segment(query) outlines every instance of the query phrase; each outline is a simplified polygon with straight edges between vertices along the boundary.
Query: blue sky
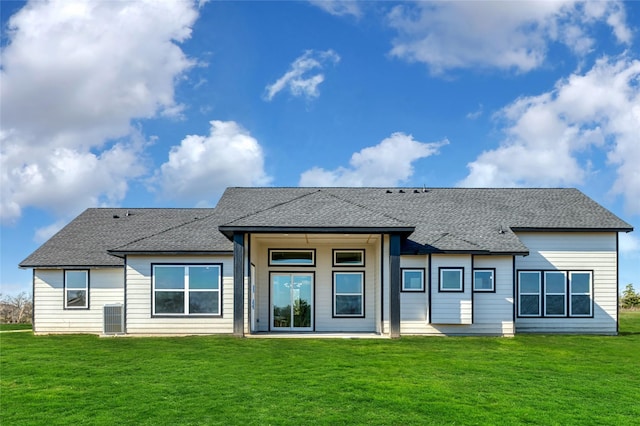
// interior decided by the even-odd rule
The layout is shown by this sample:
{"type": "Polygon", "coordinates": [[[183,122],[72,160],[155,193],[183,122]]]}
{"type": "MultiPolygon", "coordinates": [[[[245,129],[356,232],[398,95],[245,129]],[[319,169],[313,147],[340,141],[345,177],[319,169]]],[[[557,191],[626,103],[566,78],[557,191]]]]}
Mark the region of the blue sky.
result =
{"type": "MultiPolygon", "coordinates": [[[[85,208],[98,206],[161,207],[214,206],[226,186],[405,186],[576,187],[640,230],[640,2],[496,2],[206,1],[195,2],[119,1],[60,1],[2,2],[2,37],[0,102],[1,282],[3,295],[31,290],[31,272],[18,269],[17,264],[85,208]]],[[[640,283],[640,238],[635,233],[620,235],[620,284],[640,283]]]]}

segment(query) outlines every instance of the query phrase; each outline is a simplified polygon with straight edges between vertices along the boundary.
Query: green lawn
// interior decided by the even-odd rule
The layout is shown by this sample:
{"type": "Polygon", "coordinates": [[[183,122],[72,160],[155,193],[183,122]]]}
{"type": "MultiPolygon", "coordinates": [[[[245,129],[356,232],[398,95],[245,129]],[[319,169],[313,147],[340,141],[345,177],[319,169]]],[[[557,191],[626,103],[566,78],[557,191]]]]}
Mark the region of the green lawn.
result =
{"type": "Polygon", "coordinates": [[[23,330],[31,330],[33,325],[29,324],[0,324],[0,331],[4,331],[23,330]]]}
{"type": "Polygon", "coordinates": [[[640,312],[625,312],[621,319],[621,336],[555,336],[533,335],[510,338],[405,338],[397,340],[303,339],[241,339],[218,337],[148,338],[100,338],[93,336],[33,336],[31,332],[0,334],[0,424],[129,424],[134,425],[229,424],[377,424],[394,425],[417,424],[617,424],[638,424],[640,414],[640,312]]]}

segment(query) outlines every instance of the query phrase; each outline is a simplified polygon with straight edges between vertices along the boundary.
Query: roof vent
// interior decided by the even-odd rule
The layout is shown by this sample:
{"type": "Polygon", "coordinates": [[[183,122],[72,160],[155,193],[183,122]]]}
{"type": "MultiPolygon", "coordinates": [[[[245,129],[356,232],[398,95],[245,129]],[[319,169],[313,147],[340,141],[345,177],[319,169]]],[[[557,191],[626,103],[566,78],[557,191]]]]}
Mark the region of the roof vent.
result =
{"type": "Polygon", "coordinates": [[[420,193],[421,192],[417,189],[413,189],[415,190],[412,192],[416,193],[420,193]]]}
{"type": "Polygon", "coordinates": [[[388,189],[387,191],[386,189],[386,193],[392,193],[392,191],[388,189]]]}
{"type": "Polygon", "coordinates": [[[113,216],[114,219],[118,219],[119,217],[119,215],[115,214],[113,216]]]}
{"type": "Polygon", "coordinates": [[[400,188],[399,193],[405,193],[405,191],[401,189],[400,188]]]}

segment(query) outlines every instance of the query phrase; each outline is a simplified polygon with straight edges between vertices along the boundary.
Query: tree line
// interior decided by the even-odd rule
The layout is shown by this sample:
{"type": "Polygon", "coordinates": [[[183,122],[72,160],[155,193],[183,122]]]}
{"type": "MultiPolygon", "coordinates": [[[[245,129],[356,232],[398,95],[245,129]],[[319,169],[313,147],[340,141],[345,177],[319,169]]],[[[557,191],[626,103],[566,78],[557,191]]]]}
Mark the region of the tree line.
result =
{"type": "Polygon", "coordinates": [[[0,323],[31,323],[32,317],[33,304],[31,295],[24,292],[22,292],[16,295],[0,295],[0,323]]]}

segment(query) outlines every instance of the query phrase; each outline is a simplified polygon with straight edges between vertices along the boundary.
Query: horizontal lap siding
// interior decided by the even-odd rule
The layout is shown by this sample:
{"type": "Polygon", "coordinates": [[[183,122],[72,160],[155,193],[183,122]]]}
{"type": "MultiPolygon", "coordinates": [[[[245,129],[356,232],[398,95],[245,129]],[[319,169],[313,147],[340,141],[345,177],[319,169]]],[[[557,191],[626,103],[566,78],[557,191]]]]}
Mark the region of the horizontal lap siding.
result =
{"type": "Polygon", "coordinates": [[[471,277],[471,255],[432,255],[431,282],[431,322],[434,324],[472,324],[471,277]],[[464,268],[463,288],[465,292],[439,292],[439,276],[441,267],[464,268]]]}
{"type": "Polygon", "coordinates": [[[530,255],[526,257],[517,257],[516,270],[557,270],[570,271],[593,270],[593,278],[594,318],[516,318],[516,332],[598,333],[609,334],[616,333],[617,323],[617,294],[618,290],[617,275],[616,233],[518,233],[519,237],[530,250],[530,255]]]}
{"type": "Polygon", "coordinates": [[[158,256],[154,257],[136,256],[128,256],[126,268],[127,280],[127,312],[126,321],[128,334],[233,334],[233,256],[158,256]],[[167,263],[184,264],[195,263],[221,263],[223,271],[222,290],[222,317],[168,317],[156,318],[152,317],[151,300],[151,263],[167,263]]]}
{"type": "Polygon", "coordinates": [[[36,269],[34,275],[34,329],[36,333],[92,333],[99,334],[103,332],[103,308],[105,304],[111,304],[124,303],[124,281],[122,268],[92,269],[89,273],[89,309],[64,309],[63,270],[50,270],[36,269]]]}
{"type": "Polygon", "coordinates": [[[314,273],[314,330],[318,332],[374,332],[378,331],[377,321],[380,308],[379,299],[379,241],[375,244],[360,244],[337,241],[331,244],[308,244],[301,241],[289,242],[263,240],[253,242],[251,246],[251,262],[256,265],[256,310],[258,331],[269,331],[270,311],[270,272],[297,273],[314,273]],[[364,271],[364,287],[365,318],[355,318],[333,317],[333,271],[340,272],[357,272],[364,271]],[[268,266],[268,249],[316,249],[316,267],[285,266],[273,267],[268,266]],[[341,267],[333,267],[333,249],[365,249],[365,266],[341,267]]]}
{"type": "MultiPolygon", "coordinates": [[[[425,284],[426,293],[414,293],[402,292],[401,297],[402,306],[401,325],[401,334],[406,335],[503,335],[510,336],[514,334],[513,311],[513,291],[512,256],[474,256],[474,268],[496,268],[495,282],[496,288],[496,293],[473,293],[473,324],[428,324],[428,280],[425,284]]],[[[436,295],[432,304],[432,310],[437,301],[441,301],[443,293],[438,294],[438,266],[458,267],[463,266],[465,270],[465,297],[469,297],[472,290],[472,281],[470,256],[453,256],[449,258],[442,256],[434,256],[431,271],[431,283],[432,293],[436,295]]],[[[424,267],[428,273],[428,258],[417,256],[402,256],[401,268],[424,267]]],[[[434,308],[439,309],[448,308],[455,311],[460,311],[460,305],[448,303],[434,308]]],[[[471,305],[464,307],[470,316],[471,305]]],[[[454,313],[453,318],[457,318],[454,313]]]]}

